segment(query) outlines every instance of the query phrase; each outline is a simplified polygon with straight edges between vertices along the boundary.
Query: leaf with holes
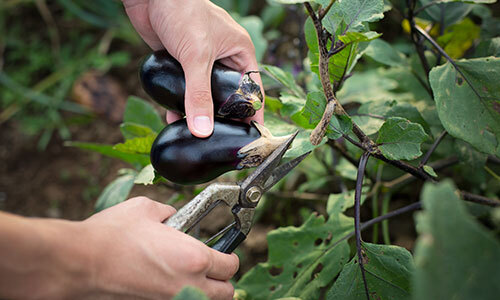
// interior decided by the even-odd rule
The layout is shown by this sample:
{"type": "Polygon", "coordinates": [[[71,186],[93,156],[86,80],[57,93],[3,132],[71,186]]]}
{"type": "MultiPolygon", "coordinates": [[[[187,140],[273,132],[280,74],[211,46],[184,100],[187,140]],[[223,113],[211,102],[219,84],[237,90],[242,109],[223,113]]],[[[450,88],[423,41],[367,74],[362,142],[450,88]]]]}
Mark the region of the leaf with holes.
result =
{"type": "Polygon", "coordinates": [[[498,299],[500,288],[498,281],[500,277],[500,271],[498,260],[500,253],[500,245],[495,232],[489,230],[476,220],[467,210],[465,203],[458,198],[455,187],[449,179],[437,185],[427,183],[422,191],[423,212],[419,213],[416,218],[419,235],[415,250],[415,260],[416,270],[413,283],[415,295],[414,300],[441,299],[498,299]]]}
{"type": "Polygon", "coordinates": [[[401,160],[399,159],[411,160],[419,157],[422,153],[420,149],[421,143],[427,140],[428,136],[421,125],[411,122],[406,119],[397,117],[391,117],[386,120],[380,129],[378,137],[376,141],[379,145],[379,149],[386,158],[394,160],[401,160]]]}
{"type": "Polygon", "coordinates": [[[476,59],[456,61],[457,65],[471,84],[473,89],[450,63],[432,69],[429,77],[435,97],[437,110],[442,124],[449,134],[467,142],[480,151],[494,156],[496,152],[500,152],[500,86],[497,81],[500,76],[500,58],[489,57],[476,59]]]}
{"type": "MultiPolygon", "coordinates": [[[[414,270],[414,263],[411,255],[405,248],[389,245],[380,245],[362,242],[362,253],[367,284],[370,296],[370,299],[396,299],[398,300],[411,299],[410,290],[410,280],[414,270]]],[[[359,300],[366,300],[366,294],[361,272],[358,261],[358,257],[356,255],[343,269],[335,283],[327,294],[327,299],[359,300]]],[[[427,298],[430,299],[439,299],[437,298],[427,298]]]]}
{"type": "Polygon", "coordinates": [[[274,299],[282,297],[298,297],[302,299],[319,299],[320,289],[329,285],[341,270],[344,265],[349,259],[349,247],[345,235],[353,230],[353,220],[343,215],[339,214],[331,216],[326,223],[323,216],[312,215],[301,227],[284,227],[273,231],[268,234],[269,256],[267,263],[260,263],[244,275],[237,284],[238,288],[243,289],[248,293],[251,299],[274,299]]]}

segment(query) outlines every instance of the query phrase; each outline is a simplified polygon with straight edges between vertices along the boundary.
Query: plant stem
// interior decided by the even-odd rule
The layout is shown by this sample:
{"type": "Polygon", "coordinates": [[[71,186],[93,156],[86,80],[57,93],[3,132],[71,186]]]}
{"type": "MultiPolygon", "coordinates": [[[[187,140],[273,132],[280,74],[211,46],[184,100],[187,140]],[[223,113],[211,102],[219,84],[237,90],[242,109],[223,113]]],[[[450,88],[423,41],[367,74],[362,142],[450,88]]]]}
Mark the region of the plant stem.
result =
{"type": "Polygon", "coordinates": [[[496,200],[490,199],[486,197],[474,194],[464,191],[460,191],[460,194],[462,198],[466,201],[467,201],[483,205],[494,207],[500,207],[500,201],[496,200]]]}
{"type": "Polygon", "coordinates": [[[355,190],[355,230],[356,244],[358,260],[360,268],[365,289],[366,296],[368,300],[370,300],[369,292],[367,284],[363,260],[361,244],[361,237],[360,214],[360,201],[361,197],[363,180],[366,167],[370,155],[368,152],[364,152],[360,159],[359,164],[357,175],[356,185],[355,190]]]}
{"type": "MultiPolygon", "coordinates": [[[[382,223],[382,229],[383,239],[385,244],[389,245],[391,244],[390,239],[389,228],[389,224],[388,220],[383,220],[382,223]]],[[[382,204],[382,214],[384,215],[388,214],[390,201],[392,194],[389,192],[384,195],[384,196],[382,204]]]]}
{"type": "Polygon", "coordinates": [[[417,33],[416,27],[416,23],[414,17],[414,12],[416,3],[415,0],[407,0],[408,14],[407,18],[410,24],[411,32],[411,37],[416,49],[417,53],[419,57],[426,75],[427,79],[429,74],[430,70],[429,64],[425,55],[425,51],[422,43],[419,39],[419,35],[417,33]]]}
{"type": "Polygon", "coordinates": [[[335,1],[336,0],[331,0],[327,7],[324,9],[322,9],[319,11],[318,18],[320,21],[323,19],[331,8],[335,1]]]}
{"type": "Polygon", "coordinates": [[[419,166],[420,168],[426,164],[428,160],[439,144],[444,138],[447,134],[447,131],[445,129],[434,142],[430,149],[427,152],[422,159],[419,166]]]}
{"type": "Polygon", "coordinates": [[[416,210],[420,210],[422,208],[421,203],[422,202],[416,202],[411,204],[395,210],[378,217],[365,222],[361,225],[361,230],[363,230],[371,226],[380,222],[402,214],[416,210]]]}

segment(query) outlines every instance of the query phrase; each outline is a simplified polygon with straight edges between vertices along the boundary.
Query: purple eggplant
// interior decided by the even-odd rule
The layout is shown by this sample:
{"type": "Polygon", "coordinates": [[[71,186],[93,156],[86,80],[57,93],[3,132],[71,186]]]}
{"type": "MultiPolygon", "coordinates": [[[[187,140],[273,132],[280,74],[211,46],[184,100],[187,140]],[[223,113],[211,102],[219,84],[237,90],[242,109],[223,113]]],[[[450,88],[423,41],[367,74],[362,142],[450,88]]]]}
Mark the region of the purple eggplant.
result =
{"type": "Polygon", "coordinates": [[[275,137],[263,126],[255,122],[248,124],[223,118],[214,118],[214,132],[207,138],[199,138],[192,135],[189,130],[185,118],[167,125],[159,134],[153,144],[150,154],[151,162],[157,173],[172,182],[187,185],[205,183],[231,170],[237,170],[257,166],[288,137],[275,137]]]}
{"type": "MultiPolygon", "coordinates": [[[[215,61],[212,71],[211,82],[211,89],[215,113],[220,116],[239,119],[253,116],[262,106],[262,94],[259,86],[255,81],[250,78],[250,74],[255,72],[249,72],[242,74],[227,67],[215,61]]],[[[143,88],[149,96],[158,103],[168,109],[170,109],[185,115],[184,99],[185,89],[185,79],[183,70],[179,62],[172,57],[166,50],[161,50],[153,53],[144,59],[140,69],[140,78],[143,88]]]]}

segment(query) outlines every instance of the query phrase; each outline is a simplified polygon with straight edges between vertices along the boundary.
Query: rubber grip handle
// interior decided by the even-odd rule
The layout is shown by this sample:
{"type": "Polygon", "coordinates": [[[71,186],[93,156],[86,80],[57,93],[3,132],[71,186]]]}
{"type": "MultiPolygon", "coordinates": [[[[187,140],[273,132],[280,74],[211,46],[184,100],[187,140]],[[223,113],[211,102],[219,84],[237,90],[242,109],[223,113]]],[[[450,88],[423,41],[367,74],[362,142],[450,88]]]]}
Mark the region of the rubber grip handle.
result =
{"type": "Polygon", "coordinates": [[[229,254],[232,253],[235,248],[245,240],[246,236],[245,234],[235,227],[233,227],[227,231],[212,247],[214,249],[223,253],[229,254]]]}

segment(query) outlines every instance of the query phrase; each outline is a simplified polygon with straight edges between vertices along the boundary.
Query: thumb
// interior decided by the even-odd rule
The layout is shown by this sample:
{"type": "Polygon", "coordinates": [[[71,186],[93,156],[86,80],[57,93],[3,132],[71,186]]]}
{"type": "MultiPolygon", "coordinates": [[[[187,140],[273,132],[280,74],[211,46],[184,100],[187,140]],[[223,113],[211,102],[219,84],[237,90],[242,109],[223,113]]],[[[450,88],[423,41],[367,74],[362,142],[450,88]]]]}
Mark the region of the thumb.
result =
{"type": "Polygon", "coordinates": [[[213,121],[214,115],[213,110],[213,105],[211,93],[211,74],[214,61],[211,59],[196,59],[188,58],[188,61],[182,61],[180,62],[184,71],[186,84],[185,95],[185,109],[188,127],[191,133],[196,136],[201,138],[211,136],[213,129],[213,121]]]}

